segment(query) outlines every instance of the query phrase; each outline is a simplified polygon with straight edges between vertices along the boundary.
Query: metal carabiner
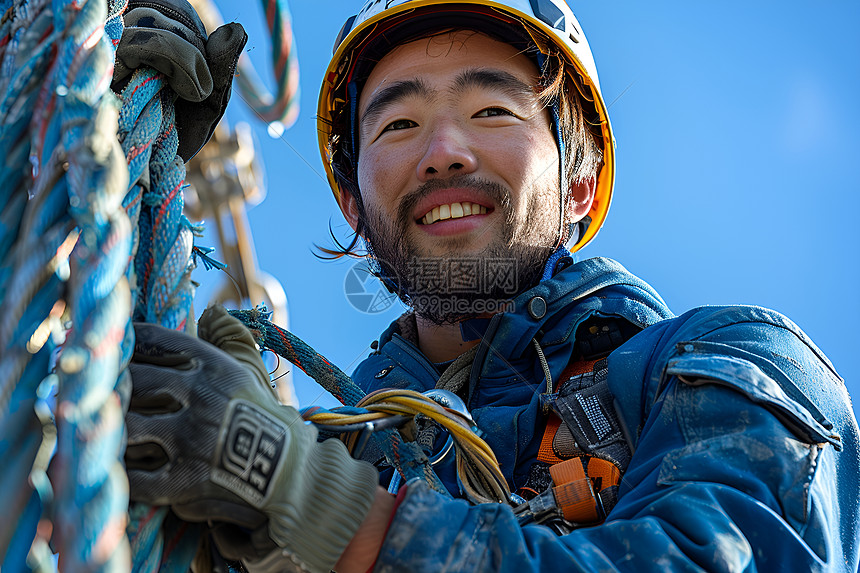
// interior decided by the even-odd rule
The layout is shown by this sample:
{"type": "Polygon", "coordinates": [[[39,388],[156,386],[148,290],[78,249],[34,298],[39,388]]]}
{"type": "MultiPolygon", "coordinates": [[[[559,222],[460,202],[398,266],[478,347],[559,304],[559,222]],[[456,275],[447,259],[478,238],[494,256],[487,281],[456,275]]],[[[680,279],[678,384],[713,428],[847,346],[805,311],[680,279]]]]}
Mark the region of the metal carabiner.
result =
{"type": "MultiPolygon", "coordinates": [[[[467,421],[471,430],[479,436],[482,435],[475,423],[462,398],[453,392],[442,389],[432,389],[421,393],[443,407],[455,412],[467,421]]],[[[446,442],[440,451],[430,458],[431,465],[436,465],[445,459],[448,453],[452,450],[454,443],[452,436],[448,433],[446,442]]]]}

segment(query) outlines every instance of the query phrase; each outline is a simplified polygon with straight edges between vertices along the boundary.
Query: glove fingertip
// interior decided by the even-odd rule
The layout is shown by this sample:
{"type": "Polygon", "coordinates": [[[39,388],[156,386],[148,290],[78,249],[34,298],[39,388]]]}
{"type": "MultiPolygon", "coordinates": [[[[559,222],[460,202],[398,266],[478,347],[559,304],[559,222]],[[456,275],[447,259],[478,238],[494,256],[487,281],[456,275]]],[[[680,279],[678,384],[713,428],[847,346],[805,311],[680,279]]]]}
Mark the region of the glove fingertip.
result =
{"type": "Polygon", "coordinates": [[[206,44],[207,60],[219,60],[222,58],[232,56],[234,60],[238,58],[248,39],[248,36],[243,26],[237,22],[233,22],[222,25],[211,34],[206,44]]]}
{"type": "Polygon", "coordinates": [[[258,347],[251,332],[241,321],[229,314],[225,307],[221,305],[214,305],[206,308],[198,322],[198,334],[200,338],[222,349],[233,348],[233,343],[258,351],[258,347]]]}
{"type": "Polygon", "coordinates": [[[269,383],[269,376],[261,357],[260,352],[252,333],[241,321],[229,314],[222,305],[214,305],[205,310],[198,323],[198,333],[201,338],[221,349],[246,366],[250,367],[262,383],[271,390],[269,383]]]}
{"type": "MultiPolygon", "coordinates": [[[[131,76],[134,70],[125,65],[125,64],[122,60],[120,55],[117,55],[114,66],[112,81],[112,86],[117,83],[122,81],[131,76]]],[[[118,89],[113,91],[119,91],[118,89]]]]}
{"type": "Polygon", "coordinates": [[[195,103],[202,102],[212,94],[214,86],[213,77],[203,56],[200,52],[194,52],[188,55],[191,61],[181,65],[174,64],[171,72],[165,72],[168,76],[168,82],[182,99],[195,103]]]}
{"type": "Polygon", "coordinates": [[[213,343],[214,334],[220,321],[229,314],[224,306],[218,303],[207,306],[199,318],[197,326],[198,330],[198,336],[202,339],[208,342],[213,343]]]}

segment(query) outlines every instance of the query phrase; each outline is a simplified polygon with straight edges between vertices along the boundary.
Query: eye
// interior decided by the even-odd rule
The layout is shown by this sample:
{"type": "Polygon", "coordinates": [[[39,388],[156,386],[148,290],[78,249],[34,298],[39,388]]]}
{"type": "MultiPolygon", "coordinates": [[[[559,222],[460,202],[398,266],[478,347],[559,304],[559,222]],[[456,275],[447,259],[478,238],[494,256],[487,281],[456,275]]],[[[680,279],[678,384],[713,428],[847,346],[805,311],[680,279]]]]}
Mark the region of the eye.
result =
{"type": "Polygon", "coordinates": [[[408,129],[413,127],[417,127],[417,123],[411,120],[405,119],[400,119],[394,121],[387,125],[383,128],[382,133],[389,131],[408,129]]]}
{"type": "Polygon", "coordinates": [[[516,116],[514,113],[504,108],[498,107],[490,107],[476,113],[473,117],[477,118],[482,117],[512,116],[516,116]]]}

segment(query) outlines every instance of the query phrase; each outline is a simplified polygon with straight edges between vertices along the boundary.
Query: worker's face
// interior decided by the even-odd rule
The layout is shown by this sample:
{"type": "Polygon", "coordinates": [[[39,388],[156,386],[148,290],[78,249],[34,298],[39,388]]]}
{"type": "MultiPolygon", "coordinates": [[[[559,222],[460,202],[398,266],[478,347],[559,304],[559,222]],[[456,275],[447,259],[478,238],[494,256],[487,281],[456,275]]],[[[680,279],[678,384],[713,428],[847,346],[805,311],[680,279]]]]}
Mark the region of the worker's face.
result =
{"type": "MultiPolygon", "coordinates": [[[[466,260],[466,268],[485,273],[487,264],[507,266],[514,274],[517,292],[534,284],[559,236],[559,155],[547,110],[540,103],[533,90],[539,79],[537,66],[513,47],[472,31],[458,31],[404,44],[386,55],[375,67],[359,96],[359,184],[366,211],[366,239],[375,256],[386,264],[409,297],[440,294],[420,279],[420,261],[466,260]]],[[[344,211],[354,225],[359,214],[351,198],[346,198],[344,211]]],[[[499,293],[477,293],[508,299],[512,294],[510,281],[499,293]]]]}

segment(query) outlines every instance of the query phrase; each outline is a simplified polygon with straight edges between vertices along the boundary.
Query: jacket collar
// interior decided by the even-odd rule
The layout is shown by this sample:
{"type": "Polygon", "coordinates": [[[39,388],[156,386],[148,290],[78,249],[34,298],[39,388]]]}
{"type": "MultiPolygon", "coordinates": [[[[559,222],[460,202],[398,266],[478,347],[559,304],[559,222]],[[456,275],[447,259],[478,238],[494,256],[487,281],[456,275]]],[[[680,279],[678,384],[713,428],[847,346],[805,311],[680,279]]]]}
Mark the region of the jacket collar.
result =
{"type": "MultiPolygon", "coordinates": [[[[673,316],[663,300],[650,285],[627,271],[620,263],[608,258],[596,257],[565,266],[551,277],[514,298],[512,311],[495,315],[486,328],[483,344],[492,344],[496,352],[506,356],[519,357],[531,343],[532,338],[538,338],[543,347],[569,340],[577,325],[593,313],[619,316],[642,328],[673,316]],[[545,313],[539,313],[541,303],[537,298],[544,299],[545,313]]],[[[379,348],[390,342],[395,334],[401,335],[403,317],[392,322],[379,338],[379,348]]]]}

